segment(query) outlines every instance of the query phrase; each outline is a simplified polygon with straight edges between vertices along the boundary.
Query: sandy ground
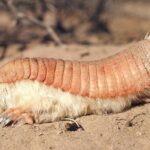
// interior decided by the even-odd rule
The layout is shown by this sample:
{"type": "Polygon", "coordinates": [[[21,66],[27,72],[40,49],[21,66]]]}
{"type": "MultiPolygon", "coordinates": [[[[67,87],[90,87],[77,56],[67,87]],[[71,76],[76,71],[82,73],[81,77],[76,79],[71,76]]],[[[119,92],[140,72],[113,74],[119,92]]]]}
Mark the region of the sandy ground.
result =
{"type": "MultiPolygon", "coordinates": [[[[150,150],[150,131],[149,127],[150,123],[150,104],[145,104],[145,105],[133,107],[125,112],[117,114],[101,115],[96,115],[84,116],[76,119],[77,122],[82,126],[84,130],[79,129],[75,131],[70,131],[68,127],[68,121],[63,121],[51,123],[43,124],[26,125],[19,127],[14,128],[10,127],[5,127],[7,128],[0,127],[0,149],[3,150],[27,150],[25,149],[32,150],[70,150],[68,149],[77,150],[92,150],[90,149],[97,150],[150,150]]],[[[117,52],[130,45],[123,45],[119,46],[109,45],[105,46],[103,45],[87,46],[75,45],[71,45],[59,47],[52,45],[38,45],[35,43],[31,43],[28,47],[26,51],[22,52],[16,52],[18,45],[11,46],[7,51],[6,55],[6,59],[3,60],[2,64],[14,58],[19,57],[50,57],[67,59],[78,60],[90,60],[97,59],[111,55],[117,52]]]]}

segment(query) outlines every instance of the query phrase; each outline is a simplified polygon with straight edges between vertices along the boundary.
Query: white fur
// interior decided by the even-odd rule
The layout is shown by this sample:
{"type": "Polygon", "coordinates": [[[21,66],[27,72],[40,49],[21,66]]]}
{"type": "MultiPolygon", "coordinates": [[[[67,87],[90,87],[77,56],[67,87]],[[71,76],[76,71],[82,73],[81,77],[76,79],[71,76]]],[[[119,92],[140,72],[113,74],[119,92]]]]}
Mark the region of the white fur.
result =
{"type": "Polygon", "coordinates": [[[33,112],[35,119],[35,121],[39,123],[46,122],[50,122],[68,117],[73,118],[89,114],[98,114],[102,112],[120,112],[127,108],[131,106],[131,102],[136,98],[131,96],[127,97],[120,97],[113,99],[94,99],[86,97],[77,96],[73,95],[68,92],[64,92],[59,89],[56,89],[50,86],[45,85],[45,84],[34,81],[25,80],[23,81],[19,81],[13,84],[0,84],[0,108],[5,109],[10,108],[21,107],[27,111],[29,111],[33,112]]]}

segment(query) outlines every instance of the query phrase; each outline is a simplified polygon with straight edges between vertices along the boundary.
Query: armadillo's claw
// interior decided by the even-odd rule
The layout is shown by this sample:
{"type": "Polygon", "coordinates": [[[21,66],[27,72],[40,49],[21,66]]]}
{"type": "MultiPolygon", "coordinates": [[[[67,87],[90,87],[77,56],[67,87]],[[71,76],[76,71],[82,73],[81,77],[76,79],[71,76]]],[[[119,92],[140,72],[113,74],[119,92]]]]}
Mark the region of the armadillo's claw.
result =
{"type": "Polygon", "coordinates": [[[29,112],[25,112],[21,109],[20,108],[16,108],[14,109],[8,109],[3,113],[0,115],[0,123],[1,123],[3,127],[10,126],[14,126],[12,127],[16,126],[19,126],[25,124],[33,124],[34,121],[33,118],[32,114],[29,112]]]}
{"type": "Polygon", "coordinates": [[[13,127],[20,126],[26,124],[33,124],[34,122],[34,121],[33,117],[31,113],[24,113],[20,115],[12,124],[13,127]]]}
{"type": "Polygon", "coordinates": [[[6,118],[8,117],[4,118],[3,119],[1,123],[3,127],[5,126],[9,126],[12,122],[11,118],[6,118]]]}

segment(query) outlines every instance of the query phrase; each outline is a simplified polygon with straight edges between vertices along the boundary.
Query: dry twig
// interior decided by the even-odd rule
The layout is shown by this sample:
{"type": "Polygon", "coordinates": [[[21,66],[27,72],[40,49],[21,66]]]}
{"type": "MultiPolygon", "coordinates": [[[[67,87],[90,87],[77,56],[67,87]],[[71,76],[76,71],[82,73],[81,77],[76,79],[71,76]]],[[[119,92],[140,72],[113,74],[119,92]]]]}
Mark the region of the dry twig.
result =
{"type": "Polygon", "coordinates": [[[48,35],[49,35],[53,38],[52,39],[57,43],[55,44],[62,45],[62,43],[60,39],[53,29],[52,28],[51,26],[40,20],[39,20],[33,16],[28,16],[25,14],[21,12],[18,12],[16,8],[13,3],[13,0],[3,0],[5,4],[11,12],[13,15],[16,21],[15,20],[15,24],[16,24],[21,21],[24,20],[26,20],[43,28],[47,31],[48,35]]]}

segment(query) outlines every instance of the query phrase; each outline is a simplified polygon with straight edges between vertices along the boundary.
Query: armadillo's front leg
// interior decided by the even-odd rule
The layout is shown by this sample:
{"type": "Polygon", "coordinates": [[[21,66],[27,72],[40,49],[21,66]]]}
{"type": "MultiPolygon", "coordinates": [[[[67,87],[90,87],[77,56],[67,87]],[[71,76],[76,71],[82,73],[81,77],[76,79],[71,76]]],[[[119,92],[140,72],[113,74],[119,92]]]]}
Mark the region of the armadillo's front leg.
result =
{"type": "Polygon", "coordinates": [[[28,112],[26,112],[21,108],[9,108],[0,115],[0,122],[2,125],[3,126],[11,126],[16,125],[29,124],[33,124],[34,120],[33,119],[32,113],[28,112]]]}

